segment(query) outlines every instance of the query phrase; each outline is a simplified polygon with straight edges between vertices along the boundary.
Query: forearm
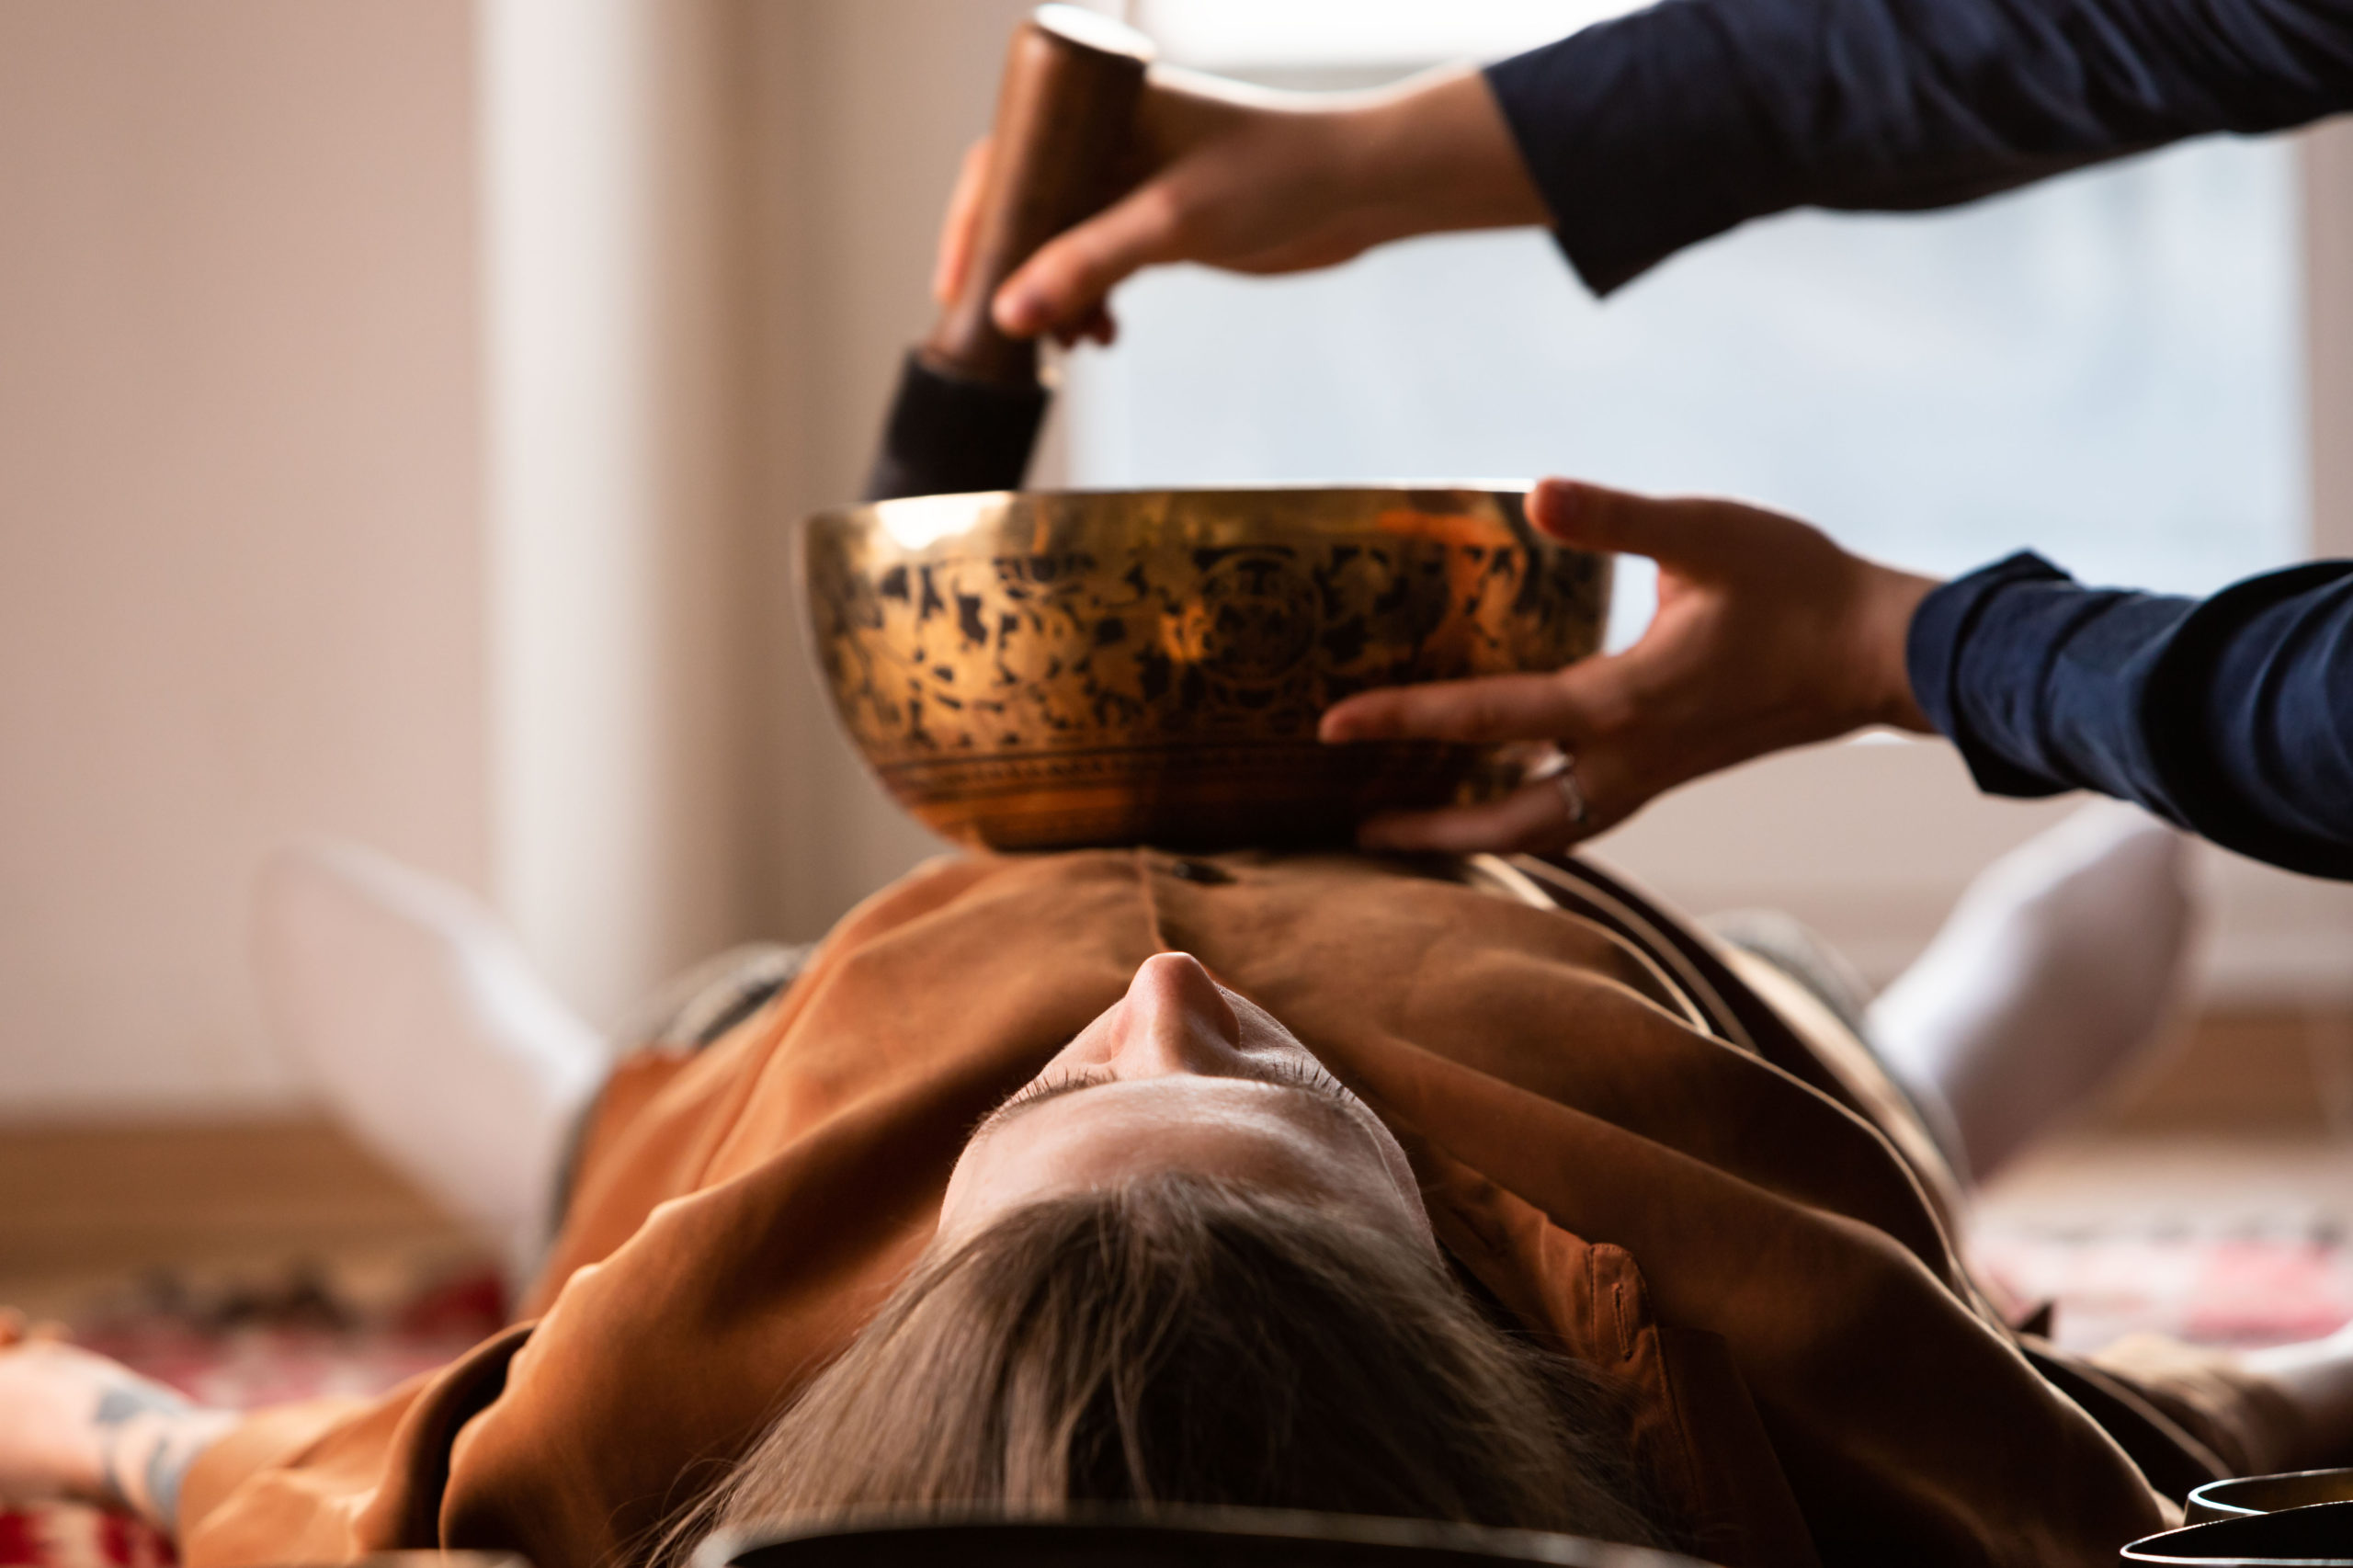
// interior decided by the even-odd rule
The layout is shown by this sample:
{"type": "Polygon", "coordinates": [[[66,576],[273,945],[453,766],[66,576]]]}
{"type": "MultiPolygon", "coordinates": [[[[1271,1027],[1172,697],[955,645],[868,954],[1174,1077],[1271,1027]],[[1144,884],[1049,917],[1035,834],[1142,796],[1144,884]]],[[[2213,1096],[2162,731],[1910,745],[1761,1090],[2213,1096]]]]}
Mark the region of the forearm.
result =
{"type": "Polygon", "coordinates": [[[1566,250],[1588,285],[1605,293],[1676,251],[1754,217],[1799,206],[1904,210],[1953,204],[2083,165],[2209,131],[2263,132],[2353,107],[2353,10],[2339,0],[1668,0],[1490,68],[1488,74],[1566,250]]]}
{"type": "Polygon", "coordinates": [[[196,1459],[238,1419],[234,1413],[199,1406],[142,1380],[127,1380],[102,1394],[94,1416],[100,1461],[97,1502],[132,1513],[165,1534],[176,1534],[182,1482],[196,1459]]]}
{"type": "Polygon", "coordinates": [[[2084,588],[2037,557],[2018,556],[1948,585],[1924,601],[1909,630],[1907,654],[1914,690],[1931,722],[1959,745],[1982,787],[1993,793],[2032,796],[2083,787],[2132,801],[2235,850],[2313,874],[2353,878],[2353,564],[2320,563],[2251,579],[2206,600],[2084,588]]]}
{"type": "Polygon", "coordinates": [[[1449,69],[1418,77],[1341,111],[1336,166],[1376,243],[1434,233],[1544,223],[1549,214],[1484,74],[1469,69],[1449,69]]]}
{"type": "Polygon", "coordinates": [[[20,1317],[0,1311],[0,1496],[61,1496],[136,1513],[167,1533],[175,1531],[181,1483],[193,1460],[238,1419],[233,1413],[207,1409],[102,1356],[72,1346],[51,1335],[28,1332],[20,1317]]]}

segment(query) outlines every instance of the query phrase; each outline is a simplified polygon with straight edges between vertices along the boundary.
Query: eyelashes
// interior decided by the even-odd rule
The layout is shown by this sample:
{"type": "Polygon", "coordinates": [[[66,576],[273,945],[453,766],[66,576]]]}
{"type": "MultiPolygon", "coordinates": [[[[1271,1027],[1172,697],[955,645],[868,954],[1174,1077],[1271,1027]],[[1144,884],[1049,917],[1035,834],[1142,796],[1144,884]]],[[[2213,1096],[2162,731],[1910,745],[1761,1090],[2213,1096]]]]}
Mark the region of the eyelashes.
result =
{"type": "MultiPolygon", "coordinates": [[[[971,1135],[975,1137],[1021,1108],[1115,1081],[1117,1076],[1107,1070],[1064,1071],[1038,1078],[1015,1091],[979,1120],[971,1135]]],[[[1356,1103],[1357,1096],[1322,1065],[1311,1059],[1284,1058],[1267,1063],[1261,1072],[1250,1075],[1257,1080],[1301,1088],[1344,1108],[1356,1103]]]]}
{"type": "Polygon", "coordinates": [[[1107,1072],[1066,1072],[1034,1079],[1014,1093],[997,1106],[986,1119],[995,1119],[1027,1104],[1096,1086],[1111,1080],[1111,1074],[1107,1072]]]}
{"type": "Polygon", "coordinates": [[[1312,1059],[1286,1058],[1270,1064],[1265,1075],[1268,1080],[1290,1084],[1343,1103],[1353,1101],[1357,1097],[1329,1072],[1312,1059]]]}

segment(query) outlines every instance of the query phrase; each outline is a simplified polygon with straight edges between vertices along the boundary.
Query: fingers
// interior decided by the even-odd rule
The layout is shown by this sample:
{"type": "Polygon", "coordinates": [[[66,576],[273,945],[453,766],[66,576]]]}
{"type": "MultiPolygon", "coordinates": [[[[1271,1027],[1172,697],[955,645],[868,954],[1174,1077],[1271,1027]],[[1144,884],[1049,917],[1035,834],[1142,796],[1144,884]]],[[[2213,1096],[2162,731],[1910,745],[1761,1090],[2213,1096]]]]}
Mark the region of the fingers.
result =
{"type": "Polygon", "coordinates": [[[1180,226],[1176,205],[1164,180],[1146,183],[1098,215],[1060,235],[1037,251],[996,292],[992,313],[1001,331],[1024,338],[1089,317],[1116,283],[1150,263],[1179,259],[1180,226]]]}
{"type": "Polygon", "coordinates": [[[961,289],[967,273],[985,183],[991,142],[985,135],[965,150],[943,221],[931,289],[937,304],[944,308],[952,302],[961,289]]]}
{"type": "Polygon", "coordinates": [[[1381,688],[1347,698],[1323,714],[1317,736],[1325,744],[1390,739],[1414,739],[1483,744],[1513,740],[1558,739],[1574,733],[1576,716],[1555,676],[1526,674],[1381,688]]]}
{"type": "Polygon", "coordinates": [[[1664,580],[1713,584],[1786,580],[1793,574],[1818,577],[1849,558],[1825,534],[1797,519],[1745,503],[1709,497],[1652,497],[1565,479],[1551,478],[1540,482],[1526,497],[1527,515],[1536,529],[1563,543],[1592,550],[1642,555],[1659,562],[1664,580]]]}
{"type": "Polygon", "coordinates": [[[1553,846],[1564,841],[1569,829],[1565,810],[1557,790],[1549,783],[1527,786],[1501,801],[1415,813],[1385,813],[1369,819],[1358,827],[1358,846],[1373,851],[1471,853],[1553,846]]]}
{"type": "Polygon", "coordinates": [[[1718,529],[1712,525],[1724,505],[1714,501],[1649,497],[1566,479],[1550,478],[1540,481],[1528,495],[1525,507],[1530,523],[1540,531],[1563,543],[1592,551],[1635,554],[1684,567],[1707,557],[1718,529]]]}
{"type": "Polygon", "coordinates": [[[1528,784],[1499,801],[1414,813],[1385,813],[1369,819],[1359,826],[1358,844],[1370,851],[1463,853],[1558,850],[1592,835],[1630,813],[1608,798],[1618,793],[1607,781],[1607,771],[1582,758],[1573,764],[1572,788],[1564,788],[1559,775],[1528,784]],[[1581,817],[1573,805],[1573,798],[1585,807],[1581,817]]]}
{"type": "Polygon", "coordinates": [[[1640,707],[1633,654],[1592,655],[1554,672],[1507,675],[1373,689],[1345,699],[1323,714],[1317,737],[1325,744],[1380,740],[1425,740],[1484,744],[1518,741],[1547,741],[1574,751],[1598,737],[1615,734],[1630,722],[1640,707]]]}

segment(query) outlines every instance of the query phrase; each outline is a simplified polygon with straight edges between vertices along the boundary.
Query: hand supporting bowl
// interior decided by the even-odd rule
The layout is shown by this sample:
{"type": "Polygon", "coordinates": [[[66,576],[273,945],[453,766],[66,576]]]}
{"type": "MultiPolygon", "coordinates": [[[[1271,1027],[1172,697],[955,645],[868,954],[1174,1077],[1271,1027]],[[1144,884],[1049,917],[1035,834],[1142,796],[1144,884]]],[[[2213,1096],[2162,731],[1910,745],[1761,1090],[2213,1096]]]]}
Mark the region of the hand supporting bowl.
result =
{"type": "Polygon", "coordinates": [[[949,838],[1007,851],[1139,843],[1200,848],[1344,844],[1370,811],[1439,805],[1495,783],[1499,758],[1490,748],[1414,742],[1324,747],[1314,737],[1320,713],[1341,698],[1373,687],[1556,668],[1597,649],[1608,616],[1610,559],[1553,544],[1529,528],[1518,492],[1452,488],[1290,489],[984,494],[910,498],[823,513],[804,524],[802,563],[816,653],[843,725],[888,791],[923,823],[949,838]]]}

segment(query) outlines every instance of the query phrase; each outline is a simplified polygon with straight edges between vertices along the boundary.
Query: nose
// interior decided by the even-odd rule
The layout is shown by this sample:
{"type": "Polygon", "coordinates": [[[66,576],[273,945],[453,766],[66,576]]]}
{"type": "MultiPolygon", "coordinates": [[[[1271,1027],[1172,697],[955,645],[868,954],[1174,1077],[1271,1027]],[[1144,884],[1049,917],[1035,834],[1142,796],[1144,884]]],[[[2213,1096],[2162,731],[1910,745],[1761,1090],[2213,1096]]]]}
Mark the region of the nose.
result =
{"type": "Polygon", "coordinates": [[[1113,1029],[1115,1049],[1109,1063],[1120,1077],[1229,1073],[1240,1052],[1241,1025],[1231,1005],[1199,961],[1184,952],[1156,955],[1139,968],[1124,998],[1113,1029]]]}

